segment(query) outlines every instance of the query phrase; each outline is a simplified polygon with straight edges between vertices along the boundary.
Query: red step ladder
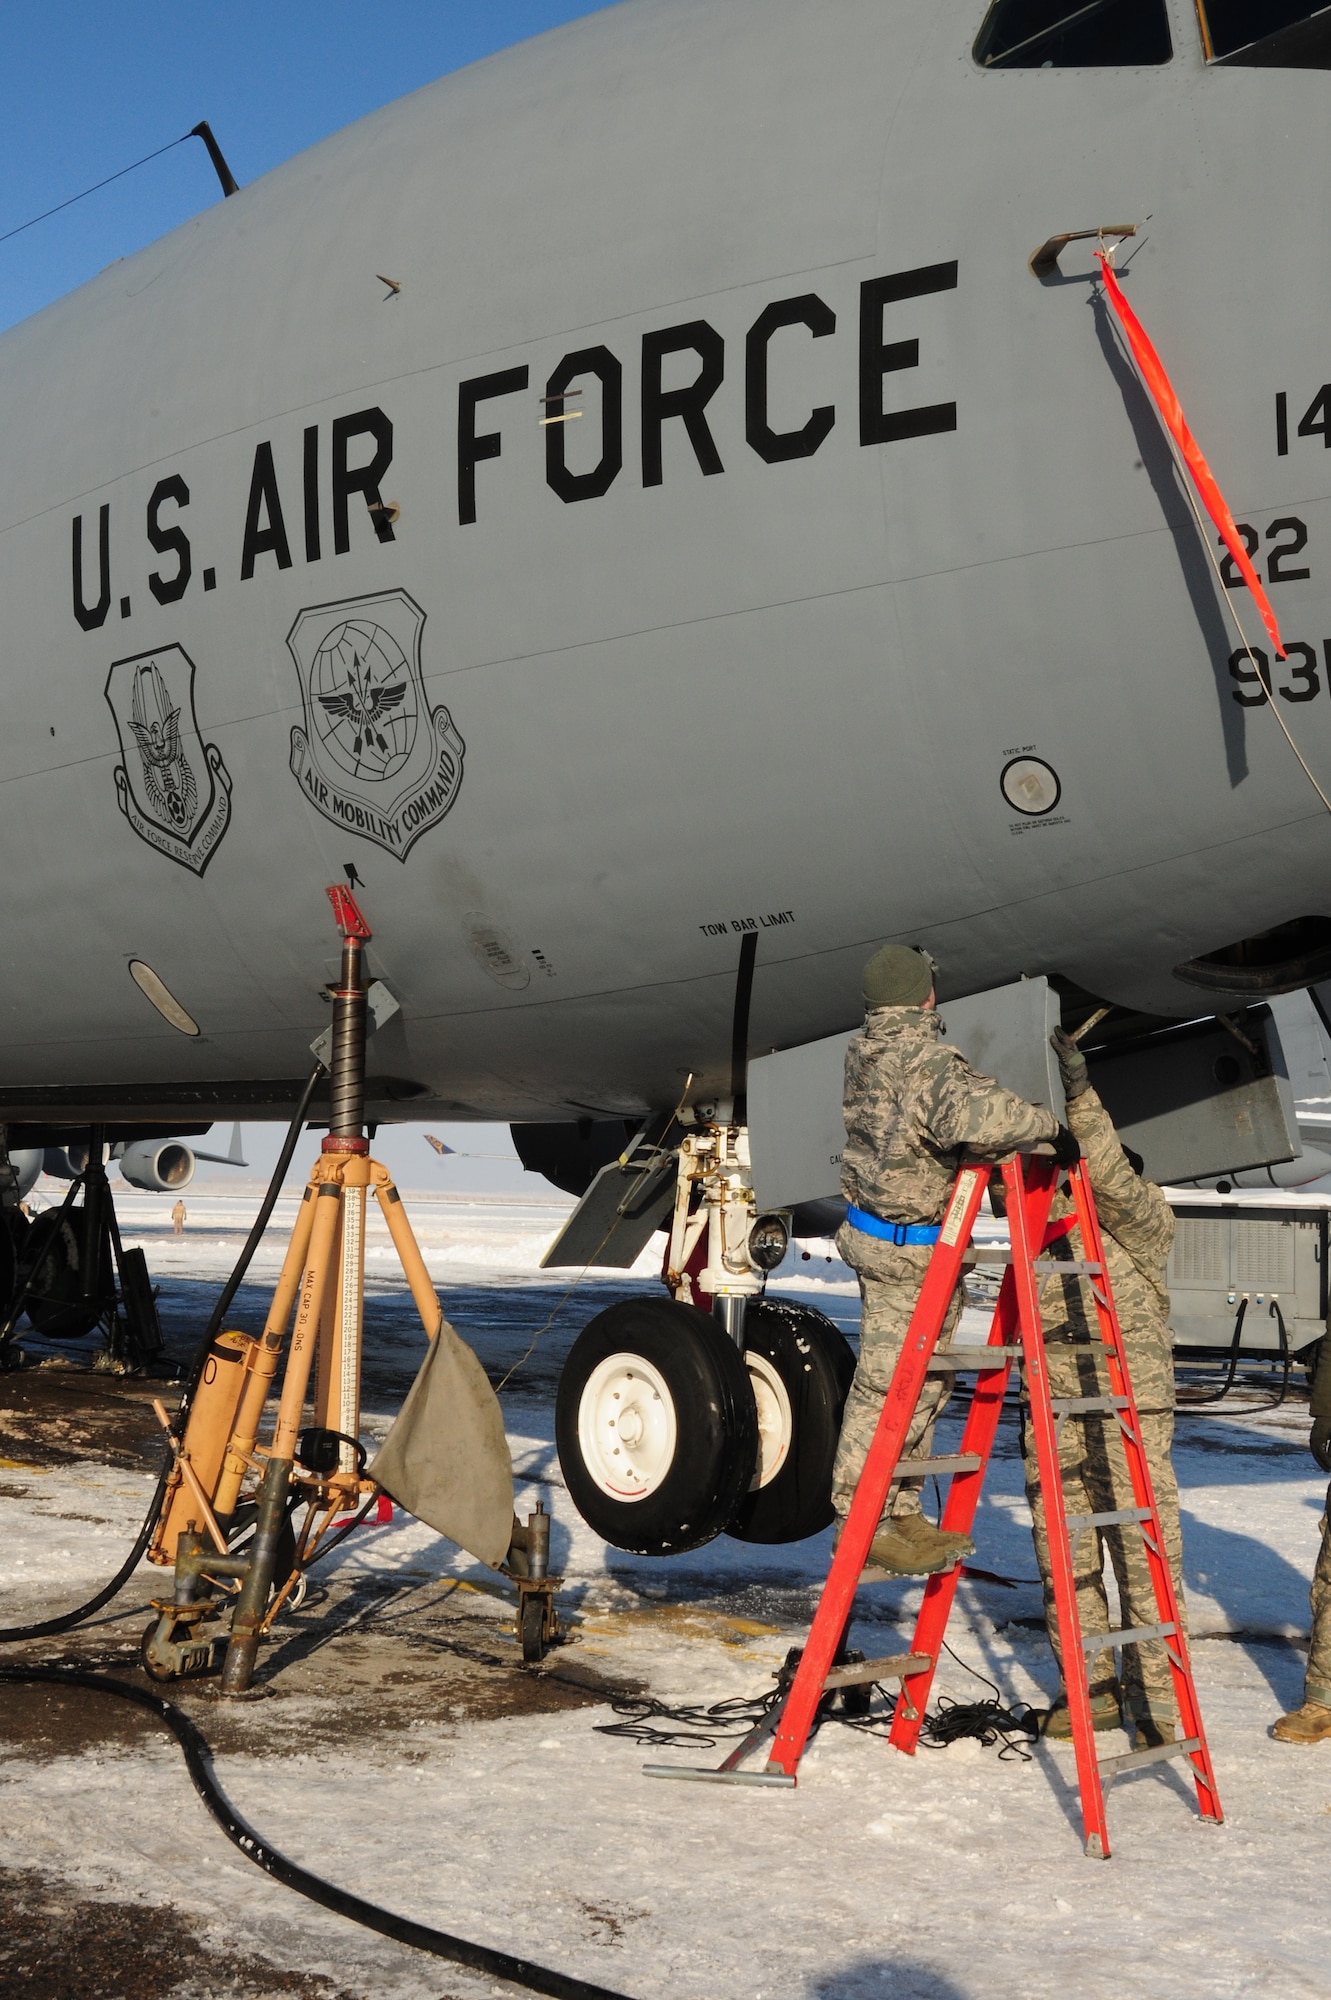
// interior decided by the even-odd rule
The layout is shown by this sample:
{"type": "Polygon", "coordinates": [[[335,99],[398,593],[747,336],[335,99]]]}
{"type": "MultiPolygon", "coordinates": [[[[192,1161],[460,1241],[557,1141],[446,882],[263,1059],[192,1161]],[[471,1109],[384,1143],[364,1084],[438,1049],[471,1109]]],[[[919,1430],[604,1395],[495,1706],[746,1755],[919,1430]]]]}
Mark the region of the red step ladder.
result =
{"type": "Polygon", "coordinates": [[[1100,1228],[1084,1162],[1067,1171],[1086,1261],[1043,1261],[1040,1254],[1068,1225],[1047,1225],[1060,1170],[1050,1158],[1015,1159],[1001,1167],[1011,1234],[1011,1261],[1002,1281],[986,1348],[934,1351],[993,1168],[982,1163],[960,1169],[905,1341],[802,1656],[784,1702],[715,1772],[651,1765],[651,1775],[699,1778],[713,1782],[791,1786],[821,1702],[831,1688],[893,1677],[901,1684],[889,1741],[908,1755],[916,1748],[962,1566],[928,1577],[909,1654],[850,1668],[838,1665],[868,1551],[894,1479],[902,1474],[952,1475],[941,1527],[966,1533],[972,1528],[1013,1364],[1024,1365],[1046,1521],[1087,1855],[1109,1857],[1104,1798],[1107,1783],[1127,1770],[1180,1756],[1190,1761],[1202,1820],[1219,1824],[1222,1814],[1140,1431],[1120,1327],[1105,1266],[1100,1228]],[[1157,1638],[1166,1643],[1183,1735],[1159,1747],[1098,1758],[1091,1716],[1086,1652],[1157,1638]],[[1156,1624],[1083,1639],[1077,1611],[1069,1531],[1136,1523],[1142,1535],[1158,1613],[1156,1624]],[[1101,1397],[1053,1398],[1045,1368],[1038,1286],[1048,1275],[1089,1277],[1108,1368],[1110,1393],[1101,1397]],[[1059,1420],[1075,1413],[1118,1422],[1135,1504],[1121,1512],[1067,1517],[1056,1442],[1059,1420]],[[978,1376],[959,1452],[951,1457],[903,1461],[905,1440],[927,1373],[973,1370],[978,1376]],[[739,1761],[769,1735],[774,1739],[766,1771],[742,1772],[739,1761]]]}

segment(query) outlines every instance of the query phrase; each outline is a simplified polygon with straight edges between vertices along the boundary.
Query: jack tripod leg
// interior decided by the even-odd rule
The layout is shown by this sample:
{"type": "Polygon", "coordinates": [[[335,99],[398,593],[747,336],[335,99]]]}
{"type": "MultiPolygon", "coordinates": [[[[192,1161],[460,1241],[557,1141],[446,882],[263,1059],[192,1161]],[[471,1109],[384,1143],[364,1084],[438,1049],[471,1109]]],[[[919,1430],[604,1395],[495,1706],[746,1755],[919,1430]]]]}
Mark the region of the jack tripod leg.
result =
{"type": "Polygon", "coordinates": [[[221,1679],[222,1695],[242,1695],[251,1685],[260,1634],[278,1564],[279,1545],[285,1525],[292,1461],[271,1457],[259,1489],[257,1524],[247,1569],[236,1606],[221,1679]]]}
{"type": "Polygon", "coordinates": [[[325,1295],[336,1271],[335,1251],[340,1217],[340,1187],[327,1181],[318,1187],[308,1261],[304,1273],[271,1454],[259,1491],[256,1533],[234,1617],[222,1675],[221,1690],[224,1695],[244,1693],[252,1679],[259,1637],[276,1575],[279,1541],[285,1518],[295,1451],[325,1295]]]}

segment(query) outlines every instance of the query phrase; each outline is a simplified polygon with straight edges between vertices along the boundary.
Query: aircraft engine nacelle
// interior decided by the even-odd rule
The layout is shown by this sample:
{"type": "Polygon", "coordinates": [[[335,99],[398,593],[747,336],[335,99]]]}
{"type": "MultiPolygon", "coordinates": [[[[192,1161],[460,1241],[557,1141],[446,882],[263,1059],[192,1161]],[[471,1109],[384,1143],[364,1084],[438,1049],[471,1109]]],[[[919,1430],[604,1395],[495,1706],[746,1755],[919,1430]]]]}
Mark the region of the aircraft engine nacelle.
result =
{"type": "Polygon", "coordinates": [[[525,1169],[539,1174],[562,1191],[582,1196],[601,1169],[619,1156],[631,1140],[640,1121],[622,1119],[600,1120],[585,1118],[571,1123],[516,1123],[510,1126],[514,1146],[525,1169]]]}
{"type": "Polygon", "coordinates": [[[131,1185],[142,1190],[160,1192],[181,1192],[192,1182],[196,1165],[194,1152],[180,1141],[138,1141],[125,1147],[117,1156],[121,1175],[131,1185]]]}
{"type": "Polygon", "coordinates": [[[9,1161],[16,1177],[19,1200],[25,1198],[44,1169],[44,1151],[40,1148],[12,1150],[9,1154],[9,1161]]]}

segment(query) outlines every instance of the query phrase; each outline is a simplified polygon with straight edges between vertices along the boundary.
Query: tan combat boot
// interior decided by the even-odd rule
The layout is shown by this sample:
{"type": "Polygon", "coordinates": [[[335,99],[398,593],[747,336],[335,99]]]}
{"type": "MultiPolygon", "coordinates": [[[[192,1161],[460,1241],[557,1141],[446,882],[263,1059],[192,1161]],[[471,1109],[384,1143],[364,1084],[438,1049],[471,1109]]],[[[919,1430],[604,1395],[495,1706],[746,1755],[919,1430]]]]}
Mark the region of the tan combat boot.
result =
{"type": "Polygon", "coordinates": [[[1307,1745],[1331,1739],[1331,1708],[1315,1702],[1306,1701],[1301,1707],[1280,1717],[1273,1726],[1271,1733],[1276,1740],[1307,1745]]]}
{"type": "MultiPolygon", "coordinates": [[[[1093,1729],[1098,1733],[1121,1727],[1120,1697],[1115,1687],[1090,1693],[1090,1704],[1093,1729]]],[[[1070,1741],[1072,1736],[1070,1714],[1065,1691],[1061,1689],[1050,1708],[1037,1716],[1041,1736],[1058,1741],[1070,1741]]]]}
{"type": "Polygon", "coordinates": [[[910,1576],[934,1574],[950,1569],[959,1561],[975,1553],[975,1546],[970,1536],[950,1531],[945,1532],[933,1526],[920,1514],[912,1513],[890,1519],[880,1526],[871,1544],[867,1561],[894,1574],[910,1576]]]}
{"type": "Polygon", "coordinates": [[[1135,1730],[1140,1748],[1158,1748],[1178,1740],[1178,1719],[1176,1714],[1171,1716],[1159,1712],[1143,1715],[1130,1714],[1126,1718],[1135,1730]]]}

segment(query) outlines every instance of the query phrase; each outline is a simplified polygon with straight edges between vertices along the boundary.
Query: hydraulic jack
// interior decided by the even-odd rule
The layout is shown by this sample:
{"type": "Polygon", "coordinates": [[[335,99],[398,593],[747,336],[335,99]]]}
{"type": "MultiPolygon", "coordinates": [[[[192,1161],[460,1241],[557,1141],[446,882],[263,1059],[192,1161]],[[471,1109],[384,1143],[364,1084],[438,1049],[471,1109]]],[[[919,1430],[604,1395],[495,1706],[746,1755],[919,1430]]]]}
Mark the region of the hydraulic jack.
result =
{"type": "MultiPolygon", "coordinates": [[[[211,1668],[225,1645],[220,1692],[239,1697],[251,1687],[259,1642],[283,1606],[291,1602],[339,1516],[369,1507],[379,1489],[366,1472],[366,1451],[359,1441],[366,1201],[372,1188],[427,1335],[434,1342],[444,1322],[441,1308],[398,1192],[385,1167],[371,1160],[364,1130],[366,1003],[364,947],[371,934],[348,889],[329,889],[343,942],[341,980],[334,994],[329,1132],[306,1186],[262,1335],[224,1331],[211,1348],[180,1441],[149,1559],[175,1568],[175,1589],[144,1636],[142,1651],[148,1673],[159,1681],[211,1668]],[[257,1441],[262,1414],[277,1372],[292,1324],[273,1436],[266,1446],[257,1441]],[[313,1422],[304,1418],[312,1388],[313,1422]],[[292,1517],[305,1507],[299,1533],[292,1517]]],[[[527,1658],[557,1630],[548,1567],[548,1516],[514,1541],[530,1545],[532,1575],[519,1581],[519,1632],[527,1658]]]]}

